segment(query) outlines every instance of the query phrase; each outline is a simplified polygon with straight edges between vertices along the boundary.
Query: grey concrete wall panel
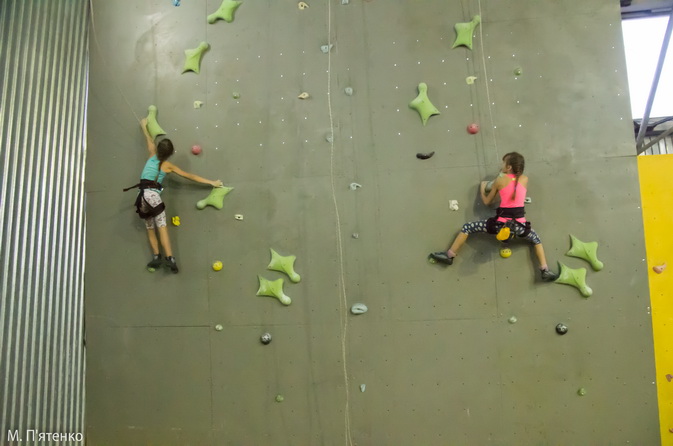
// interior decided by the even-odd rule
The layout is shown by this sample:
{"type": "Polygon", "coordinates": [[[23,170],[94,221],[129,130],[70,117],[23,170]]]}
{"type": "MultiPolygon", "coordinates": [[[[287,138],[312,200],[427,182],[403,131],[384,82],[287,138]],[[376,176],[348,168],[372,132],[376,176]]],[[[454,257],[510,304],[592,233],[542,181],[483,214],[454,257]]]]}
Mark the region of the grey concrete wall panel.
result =
{"type": "Polygon", "coordinates": [[[658,444],[659,434],[649,302],[637,172],[621,36],[619,4],[612,1],[355,1],[312,1],[302,12],[294,1],[244,1],[232,22],[205,23],[220,1],[126,1],[93,1],[96,37],[91,42],[90,158],[88,164],[88,326],[87,433],[91,445],[279,444],[368,445],[658,444]],[[565,256],[571,233],[585,241],[597,241],[605,270],[586,275],[595,295],[585,300],[573,287],[540,283],[531,247],[516,242],[510,259],[499,258],[499,245],[489,237],[473,236],[448,270],[426,262],[427,253],[445,248],[464,222],[494,214],[478,200],[478,182],[497,174],[503,154],[518,150],[526,156],[532,202],[527,215],[543,240],[549,263],[589,268],[587,262],[565,256]],[[159,121],[178,148],[173,161],[184,169],[235,187],[221,211],[194,207],[209,188],[170,177],[164,194],[169,216],[180,215],[183,225],[169,229],[181,272],[150,275],[143,268],[149,257],[144,226],[132,210],[133,195],[119,191],[135,182],[147,155],[138,122],[152,103],[159,107],[159,121]],[[271,298],[255,296],[258,273],[272,280],[284,275],[266,270],[270,249],[297,256],[298,284],[284,283],[294,303],[286,308],[271,298]],[[474,50],[452,49],[454,24],[481,12],[483,21],[474,36],[474,50]],[[428,84],[430,101],[442,112],[423,126],[417,113],[407,107],[421,81],[428,84]],[[182,73],[183,51],[202,41],[210,43],[199,74],[182,73]],[[367,314],[353,317],[348,310],[357,301],[369,306],[367,314]],[[563,338],[553,331],[559,321],[571,327],[563,338]],[[257,339],[268,330],[275,338],[265,347],[257,339]],[[482,126],[477,136],[465,132],[471,121],[482,126]],[[204,146],[198,158],[188,153],[192,143],[204,146]],[[417,160],[416,152],[437,152],[430,160],[417,160]],[[217,259],[225,264],[217,274],[209,266],[217,259]],[[457,199],[461,209],[451,212],[448,202],[457,199]],[[330,41],[334,46],[328,55],[319,49],[330,41]],[[334,132],[334,147],[325,139],[334,132]]]}
{"type": "Polygon", "coordinates": [[[84,424],[84,336],[83,332],[84,196],[85,133],[88,65],[88,3],[82,0],[45,2],[12,0],[0,2],[0,287],[0,444],[53,444],[37,434],[59,434],[59,444],[83,444],[84,424]]]}

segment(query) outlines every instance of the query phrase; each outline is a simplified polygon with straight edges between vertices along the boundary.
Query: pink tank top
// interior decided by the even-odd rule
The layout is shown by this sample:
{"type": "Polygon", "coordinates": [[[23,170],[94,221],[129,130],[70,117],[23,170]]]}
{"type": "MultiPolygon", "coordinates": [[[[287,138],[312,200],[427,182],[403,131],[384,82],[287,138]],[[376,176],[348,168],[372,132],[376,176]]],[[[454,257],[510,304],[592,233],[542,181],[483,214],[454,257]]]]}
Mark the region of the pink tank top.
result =
{"type": "MultiPolygon", "coordinates": [[[[520,184],[517,184],[513,179],[517,177],[513,174],[507,174],[506,176],[512,180],[499,192],[501,200],[500,208],[512,208],[523,207],[524,205],[527,189],[520,184]],[[515,188],[516,183],[516,194],[514,198],[512,198],[515,188]]],[[[518,218],[515,220],[521,223],[526,223],[526,218],[518,218]]],[[[499,217],[497,221],[505,222],[510,219],[499,217]]]]}

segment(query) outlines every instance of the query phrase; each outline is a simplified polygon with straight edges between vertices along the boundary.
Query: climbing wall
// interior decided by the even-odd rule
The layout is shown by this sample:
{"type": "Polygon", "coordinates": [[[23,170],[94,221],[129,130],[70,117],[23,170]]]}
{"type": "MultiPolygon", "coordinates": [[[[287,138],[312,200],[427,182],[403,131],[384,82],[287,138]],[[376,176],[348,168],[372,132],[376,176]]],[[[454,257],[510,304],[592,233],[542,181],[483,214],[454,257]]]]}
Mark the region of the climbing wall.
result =
{"type": "Polygon", "coordinates": [[[205,20],[221,6],[219,1],[192,0],[92,1],[87,220],[87,444],[163,445],[282,444],[369,445],[658,444],[660,437],[642,218],[617,3],[612,1],[572,2],[469,0],[455,1],[311,0],[303,10],[294,1],[244,0],[230,22],[205,20]],[[447,247],[464,222],[493,215],[478,199],[478,183],[496,176],[503,154],[521,151],[530,177],[528,216],[542,239],[551,267],[584,268],[591,298],[568,285],[541,283],[531,248],[514,242],[510,259],[499,258],[497,241],[488,236],[472,236],[451,267],[429,264],[427,254],[447,247]],[[179,216],[182,224],[169,230],[181,273],[147,272],[143,266],[151,258],[144,227],[133,210],[134,193],[120,190],[135,183],[147,156],[138,120],[146,115],[149,104],[158,106],[158,121],[178,148],[171,161],[185,170],[233,187],[221,210],[195,207],[211,188],[171,177],[163,194],[169,217],[179,216]],[[586,260],[566,256],[572,234],[584,242],[596,242],[604,268],[595,272],[586,260]],[[283,256],[294,255],[301,282],[293,284],[284,273],[267,270],[271,247],[283,256]],[[289,307],[271,297],[257,297],[258,275],[270,280],[283,279],[289,307]],[[455,23],[471,21],[476,14],[482,17],[473,34],[473,48],[453,48],[455,23]],[[409,103],[417,97],[419,83],[426,83],[428,99],[439,113],[424,123],[409,103]],[[209,43],[198,73],[182,73],[186,51],[203,42],[209,43]],[[369,312],[355,316],[348,311],[353,303],[366,303],[369,312]],[[268,346],[258,341],[265,331],[274,337],[268,346]],[[554,332],[560,322],[569,328],[564,336],[554,332]],[[465,130],[473,122],[481,128],[475,135],[465,130]],[[192,145],[203,147],[200,156],[190,154],[192,145]],[[218,273],[210,267],[217,259],[224,265],[218,273]],[[433,157],[421,161],[415,154],[432,152],[433,157]],[[450,210],[449,200],[458,200],[459,210],[450,210]]]}

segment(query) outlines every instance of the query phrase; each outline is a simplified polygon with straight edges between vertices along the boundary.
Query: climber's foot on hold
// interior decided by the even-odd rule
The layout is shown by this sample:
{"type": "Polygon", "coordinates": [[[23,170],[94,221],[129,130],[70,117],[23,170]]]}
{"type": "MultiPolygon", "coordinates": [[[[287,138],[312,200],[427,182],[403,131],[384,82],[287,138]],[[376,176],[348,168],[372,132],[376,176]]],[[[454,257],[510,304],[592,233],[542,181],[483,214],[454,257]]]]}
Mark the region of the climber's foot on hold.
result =
{"type": "Polygon", "coordinates": [[[161,267],[163,263],[161,255],[157,254],[155,254],[152,260],[147,264],[147,268],[149,272],[154,272],[161,267]]]}
{"type": "Polygon", "coordinates": [[[445,252],[434,252],[429,255],[429,260],[434,263],[440,263],[448,265],[452,265],[454,257],[449,257],[447,253],[445,252]]]}
{"type": "Polygon", "coordinates": [[[541,279],[546,282],[551,282],[555,281],[559,276],[558,275],[547,268],[548,269],[542,269],[540,270],[541,274],[541,279]]]}

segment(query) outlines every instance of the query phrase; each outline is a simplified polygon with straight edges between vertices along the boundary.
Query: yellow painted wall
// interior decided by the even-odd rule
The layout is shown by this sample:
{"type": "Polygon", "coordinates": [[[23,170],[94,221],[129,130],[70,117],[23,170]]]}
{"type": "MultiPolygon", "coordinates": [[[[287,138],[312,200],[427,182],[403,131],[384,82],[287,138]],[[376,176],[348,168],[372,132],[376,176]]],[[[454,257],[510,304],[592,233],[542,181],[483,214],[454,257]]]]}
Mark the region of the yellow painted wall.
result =
{"type": "Polygon", "coordinates": [[[654,342],[658,399],[662,445],[673,446],[673,433],[668,430],[673,428],[673,382],[667,381],[666,374],[673,374],[673,291],[673,155],[638,156],[638,160],[645,238],[646,244],[654,342]],[[651,267],[668,263],[667,269],[661,274],[656,274],[651,267]]]}

